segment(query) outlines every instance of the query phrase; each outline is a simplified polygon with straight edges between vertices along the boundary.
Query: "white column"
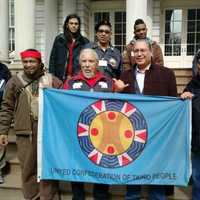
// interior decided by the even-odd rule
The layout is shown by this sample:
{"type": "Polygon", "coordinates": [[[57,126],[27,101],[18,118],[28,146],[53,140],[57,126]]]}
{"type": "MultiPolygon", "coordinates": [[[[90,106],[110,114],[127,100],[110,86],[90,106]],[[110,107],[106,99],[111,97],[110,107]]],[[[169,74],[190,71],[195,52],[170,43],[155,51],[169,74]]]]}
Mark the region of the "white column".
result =
{"type": "Polygon", "coordinates": [[[128,44],[133,37],[134,33],[134,23],[136,19],[141,18],[146,22],[147,20],[147,13],[148,5],[147,7],[148,0],[126,0],[126,41],[128,44]]]}
{"type": "Polygon", "coordinates": [[[74,13],[76,13],[76,0],[64,0],[63,3],[63,15],[64,19],[67,15],[74,13]]]}
{"type": "Polygon", "coordinates": [[[56,35],[57,35],[58,30],[58,26],[57,9],[57,0],[45,0],[44,10],[45,12],[45,55],[44,59],[46,66],[48,66],[49,58],[53,43],[56,35]]]}
{"type": "Polygon", "coordinates": [[[0,34],[1,41],[0,42],[0,60],[4,61],[8,60],[8,0],[0,0],[0,25],[1,29],[0,34]]]}
{"type": "Polygon", "coordinates": [[[15,59],[17,60],[20,58],[19,53],[24,50],[30,48],[35,48],[35,0],[19,0],[15,1],[15,59]]]}
{"type": "Polygon", "coordinates": [[[153,27],[153,6],[154,0],[148,0],[147,7],[147,14],[146,23],[148,30],[147,34],[149,38],[150,37],[152,40],[152,35],[153,29],[152,31],[153,27]]]}

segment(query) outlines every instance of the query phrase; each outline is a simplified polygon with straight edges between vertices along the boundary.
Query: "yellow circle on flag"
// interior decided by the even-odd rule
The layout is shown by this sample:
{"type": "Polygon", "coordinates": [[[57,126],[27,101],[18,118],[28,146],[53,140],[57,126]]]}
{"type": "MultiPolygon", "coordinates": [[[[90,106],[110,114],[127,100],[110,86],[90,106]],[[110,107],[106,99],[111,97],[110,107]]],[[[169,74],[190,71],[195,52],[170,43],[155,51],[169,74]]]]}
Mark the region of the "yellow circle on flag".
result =
{"type": "Polygon", "coordinates": [[[124,153],[124,151],[125,153],[132,143],[135,135],[134,128],[129,118],[125,115],[119,112],[115,111],[106,111],[100,113],[92,120],[89,131],[89,136],[91,141],[93,145],[96,149],[104,154],[109,155],[118,155],[124,153]]]}

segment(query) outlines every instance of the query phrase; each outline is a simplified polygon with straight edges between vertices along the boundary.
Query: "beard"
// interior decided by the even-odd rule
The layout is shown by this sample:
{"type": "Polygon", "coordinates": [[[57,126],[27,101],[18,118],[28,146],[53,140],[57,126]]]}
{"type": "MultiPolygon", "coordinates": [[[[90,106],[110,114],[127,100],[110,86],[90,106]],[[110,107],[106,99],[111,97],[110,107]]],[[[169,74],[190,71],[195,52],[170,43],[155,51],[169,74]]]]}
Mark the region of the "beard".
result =
{"type": "Polygon", "coordinates": [[[89,79],[94,77],[95,76],[95,72],[91,71],[86,72],[83,70],[82,72],[85,78],[89,79]]]}
{"type": "Polygon", "coordinates": [[[28,78],[32,80],[36,80],[41,77],[44,73],[44,71],[40,68],[35,70],[24,69],[24,73],[28,78]]]}

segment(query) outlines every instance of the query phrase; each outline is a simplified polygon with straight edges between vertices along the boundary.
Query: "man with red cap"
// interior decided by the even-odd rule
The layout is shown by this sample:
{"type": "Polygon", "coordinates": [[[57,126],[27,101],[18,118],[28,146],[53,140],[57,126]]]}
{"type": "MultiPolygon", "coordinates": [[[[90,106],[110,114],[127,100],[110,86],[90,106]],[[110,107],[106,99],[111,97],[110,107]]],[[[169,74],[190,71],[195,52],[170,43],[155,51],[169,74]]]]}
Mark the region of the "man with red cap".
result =
{"type": "Polygon", "coordinates": [[[57,188],[57,182],[49,181],[41,181],[39,184],[37,181],[37,136],[38,114],[38,94],[39,86],[43,87],[47,87],[62,88],[62,82],[58,79],[50,74],[46,73],[41,58],[41,53],[34,49],[29,49],[21,52],[21,56],[23,67],[23,71],[12,77],[8,82],[6,86],[5,91],[3,98],[2,105],[0,112],[0,146],[6,146],[8,143],[8,132],[13,121],[14,123],[14,130],[16,134],[17,152],[18,160],[19,158],[22,174],[22,189],[25,200],[34,200],[38,199],[47,200],[58,200],[59,198],[57,188]]]}

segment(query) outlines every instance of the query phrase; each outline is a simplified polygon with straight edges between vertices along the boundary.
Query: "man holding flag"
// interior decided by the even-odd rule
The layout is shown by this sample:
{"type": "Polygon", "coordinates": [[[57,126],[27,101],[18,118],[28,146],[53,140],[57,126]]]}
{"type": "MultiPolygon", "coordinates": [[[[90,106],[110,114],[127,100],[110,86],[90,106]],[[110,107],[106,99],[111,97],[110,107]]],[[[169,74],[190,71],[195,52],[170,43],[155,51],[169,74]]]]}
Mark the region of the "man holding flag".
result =
{"type": "MultiPolygon", "coordinates": [[[[114,79],[114,80],[104,75],[100,72],[98,70],[98,56],[96,52],[92,49],[83,49],[80,54],[79,59],[81,70],[79,74],[73,77],[69,80],[65,82],[64,87],[64,89],[74,90],[91,91],[106,92],[110,92],[117,91],[118,86],[119,87],[125,87],[125,86],[122,81],[114,79]]],[[[109,186],[105,184],[94,184],[93,194],[95,200],[108,200],[109,196],[108,192],[109,186]]],[[[83,183],[79,182],[72,182],[71,185],[72,185],[73,199],[74,200],[84,200],[85,198],[84,186],[83,183]]]]}
{"type": "MultiPolygon", "coordinates": [[[[126,71],[122,74],[121,79],[126,84],[129,86],[125,88],[123,90],[124,93],[147,95],[172,96],[177,96],[176,82],[175,77],[173,71],[165,67],[159,66],[161,65],[152,64],[152,55],[151,46],[148,41],[143,39],[135,40],[134,49],[133,47],[134,56],[136,64],[130,69],[126,71]]],[[[165,200],[165,190],[164,186],[158,185],[151,185],[150,188],[150,200],[165,200]]],[[[135,200],[141,198],[140,192],[141,186],[139,185],[127,185],[127,191],[125,199],[128,200],[135,200]]]]}
{"type": "Polygon", "coordinates": [[[45,72],[44,65],[41,58],[41,53],[34,49],[28,49],[20,53],[21,58],[23,66],[23,71],[14,76],[10,78],[6,86],[5,91],[3,98],[2,105],[0,113],[0,145],[5,147],[8,143],[8,133],[13,120],[14,122],[14,129],[16,136],[17,150],[17,154],[20,164],[22,173],[21,177],[22,181],[22,188],[24,199],[29,200],[35,200],[39,199],[46,200],[59,200],[58,191],[57,192],[58,187],[57,182],[49,181],[41,181],[39,184],[37,181],[37,139],[38,117],[38,103],[39,95],[38,97],[39,87],[47,87],[62,88],[62,82],[57,78],[45,72]]]}

